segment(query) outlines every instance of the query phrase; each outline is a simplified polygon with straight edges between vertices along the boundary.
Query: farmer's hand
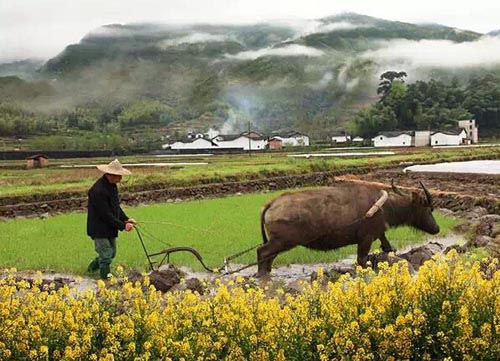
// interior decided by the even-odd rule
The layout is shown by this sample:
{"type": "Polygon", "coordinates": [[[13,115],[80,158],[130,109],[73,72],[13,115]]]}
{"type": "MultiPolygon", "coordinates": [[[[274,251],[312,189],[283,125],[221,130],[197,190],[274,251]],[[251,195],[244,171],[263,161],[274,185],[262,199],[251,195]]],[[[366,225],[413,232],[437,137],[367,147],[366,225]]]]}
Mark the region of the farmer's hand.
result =
{"type": "Polygon", "coordinates": [[[125,231],[129,232],[130,231],[134,228],[134,224],[130,222],[127,222],[125,226],[125,231]]]}
{"type": "Polygon", "coordinates": [[[137,223],[137,221],[135,219],[131,218],[127,220],[127,223],[132,223],[134,225],[138,224],[137,223]]]}

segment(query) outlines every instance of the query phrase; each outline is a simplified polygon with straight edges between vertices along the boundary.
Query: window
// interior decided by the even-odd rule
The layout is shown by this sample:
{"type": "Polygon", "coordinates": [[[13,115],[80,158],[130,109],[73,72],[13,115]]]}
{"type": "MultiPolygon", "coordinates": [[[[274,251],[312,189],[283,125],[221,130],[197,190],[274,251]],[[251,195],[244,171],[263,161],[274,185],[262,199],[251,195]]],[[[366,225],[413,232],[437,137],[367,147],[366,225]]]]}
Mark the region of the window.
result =
{"type": "Polygon", "coordinates": [[[383,137],[380,137],[380,140],[383,140],[383,137]]]}
{"type": "Polygon", "coordinates": [[[435,140],[435,144],[438,144],[438,142],[439,141],[435,140]]]}

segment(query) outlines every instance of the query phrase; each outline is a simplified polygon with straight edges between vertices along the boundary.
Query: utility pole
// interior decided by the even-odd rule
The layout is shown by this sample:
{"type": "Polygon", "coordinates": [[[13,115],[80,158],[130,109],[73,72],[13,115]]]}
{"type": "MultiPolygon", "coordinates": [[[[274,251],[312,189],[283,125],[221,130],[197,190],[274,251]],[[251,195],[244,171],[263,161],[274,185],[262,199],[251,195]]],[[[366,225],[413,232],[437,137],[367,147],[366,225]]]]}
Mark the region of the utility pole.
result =
{"type": "Polygon", "coordinates": [[[250,136],[251,128],[251,123],[249,119],[248,124],[248,134],[249,156],[251,156],[251,140],[250,136]]]}

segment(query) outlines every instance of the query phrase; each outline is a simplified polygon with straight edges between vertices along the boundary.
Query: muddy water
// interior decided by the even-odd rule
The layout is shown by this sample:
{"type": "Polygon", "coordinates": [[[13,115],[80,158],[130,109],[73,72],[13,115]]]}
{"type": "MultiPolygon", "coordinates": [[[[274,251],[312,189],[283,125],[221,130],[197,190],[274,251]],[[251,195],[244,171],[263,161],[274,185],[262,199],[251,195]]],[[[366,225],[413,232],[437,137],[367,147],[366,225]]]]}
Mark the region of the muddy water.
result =
{"type": "MultiPolygon", "coordinates": [[[[309,279],[312,273],[317,271],[320,267],[325,270],[336,268],[346,268],[353,265],[355,261],[355,254],[350,257],[339,261],[329,263],[307,264],[292,264],[275,268],[271,271],[271,279],[274,281],[283,281],[288,284],[303,279],[309,279]]],[[[443,249],[453,245],[465,243],[464,235],[450,234],[445,237],[427,239],[427,243],[439,243],[443,249]]],[[[212,274],[201,272],[195,272],[185,267],[181,267],[181,270],[186,273],[186,278],[212,279],[216,277],[212,274]]],[[[234,274],[226,277],[232,277],[237,275],[244,276],[252,276],[256,274],[257,270],[257,266],[253,266],[234,274]]],[[[397,251],[395,255],[406,253],[417,245],[411,245],[403,249],[397,251]]],[[[245,265],[237,264],[231,264],[231,269],[237,269],[245,265]]]]}
{"type": "MultiPolygon", "coordinates": [[[[348,268],[352,266],[355,261],[355,255],[339,261],[329,263],[307,264],[294,264],[273,268],[271,275],[271,280],[283,282],[288,285],[299,280],[309,280],[312,273],[317,271],[320,267],[325,270],[336,268],[348,268]]],[[[93,291],[97,291],[97,280],[93,278],[79,277],[70,274],[43,272],[42,277],[44,281],[62,282],[70,287],[73,295],[89,290],[93,291]]],[[[445,237],[427,239],[427,243],[439,243],[443,250],[450,246],[464,243],[464,235],[450,234],[445,237]]],[[[185,274],[185,279],[196,278],[209,281],[215,279],[219,275],[203,272],[195,272],[185,266],[180,268],[185,274]]],[[[221,277],[224,278],[231,278],[237,276],[251,277],[257,273],[257,266],[253,266],[234,274],[221,277]]],[[[25,279],[34,279],[37,275],[33,272],[17,272],[15,276],[25,279]]],[[[417,245],[413,245],[397,251],[396,255],[408,252],[417,245]]],[[[231,264],[231,269],[236,269],[245,266],[240,264],[231,264]]]]}
{"type": "Polygon", "coordinates": [[[463,173],[490,174],[500,174],[500,160],[479,160],[477,161],[453,162],[445,163],[441,163],[425,165],[416,165],[404,168],[404,172],[440,172],[463,173]]]}

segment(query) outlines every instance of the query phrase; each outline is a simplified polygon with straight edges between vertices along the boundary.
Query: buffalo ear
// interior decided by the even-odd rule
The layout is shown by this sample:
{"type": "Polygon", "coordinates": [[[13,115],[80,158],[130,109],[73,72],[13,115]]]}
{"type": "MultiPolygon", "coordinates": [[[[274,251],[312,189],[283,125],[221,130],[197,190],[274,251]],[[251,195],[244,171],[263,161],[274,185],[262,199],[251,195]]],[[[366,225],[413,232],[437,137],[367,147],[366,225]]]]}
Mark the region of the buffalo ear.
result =
{"type": "Polygon", "coordinates": [[[412,191],[411,195],[412,197],[412,203],[415,205],[424,205],[425,203],[425,201],[421,195],[418,191],[412,191]]]}

